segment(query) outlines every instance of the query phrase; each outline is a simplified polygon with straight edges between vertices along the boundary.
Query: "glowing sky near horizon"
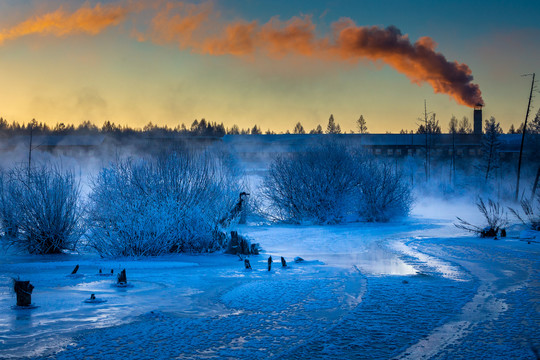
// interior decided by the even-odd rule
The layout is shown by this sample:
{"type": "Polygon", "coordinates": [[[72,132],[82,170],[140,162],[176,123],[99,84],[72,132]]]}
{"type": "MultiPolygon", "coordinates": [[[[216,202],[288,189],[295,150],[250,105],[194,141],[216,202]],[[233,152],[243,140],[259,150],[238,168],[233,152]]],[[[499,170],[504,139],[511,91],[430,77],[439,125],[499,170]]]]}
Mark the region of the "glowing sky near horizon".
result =
{"type": "Polygon", "coordinates": [[[174,127],[182,122],[189,126],[195,118],[244,127],[258,126],[276,131],[291,130],[299,120],[307,130],[327,123],[330,114],[349,132],[361,113],[367,120],[368,130],[373,133],[416,128],[426,98],[429,110],[436,113],[444,132],[451,115],[472,117],[472,110],[467,106],[482,98],[485,103],[484,117],[495,116],[505,130],[513,123],[517,127],[525,115],[530,79],[519,75],[539,71],[540,59],[540,3],[533,1],[474,2],[390,1],[365,2],[319,0],[305,1],[276,1],[232,0],[209,2],[147,1],[143,0],[109,1],[37,1],[3,0],[0,4],[0,114],[9,121],[26,122],[33,118],[53,125],[60,122],[77,124],[88,119],[99,126],[106,120],[139,128],[150,122],[174,127]]]}

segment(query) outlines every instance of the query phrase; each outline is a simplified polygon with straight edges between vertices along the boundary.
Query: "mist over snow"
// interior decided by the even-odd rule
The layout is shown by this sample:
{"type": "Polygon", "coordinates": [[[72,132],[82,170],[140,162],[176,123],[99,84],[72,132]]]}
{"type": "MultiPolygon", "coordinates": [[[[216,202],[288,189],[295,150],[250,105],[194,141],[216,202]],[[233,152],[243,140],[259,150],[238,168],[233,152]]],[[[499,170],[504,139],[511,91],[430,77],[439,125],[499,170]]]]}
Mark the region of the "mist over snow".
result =
{"type": "MultiPolygon", "coordinates": [[[[514,216],[510,208],[528,219],[511,194],[515,173],[498,171],[486,181],[484,171],[475,163],[461,163],[453,174],[448,158],[433,159],[427,181],[422,156],[378,157],[357,145],[357,138],[345,136],[322,140],[316,136],[274,135],[268,136],[237,136],[202,144],[192,140],[172,145],[153,140],[123,141],[104,139],[99,146],[88,149],[69,147],[34,148],[29,171],[27,138],[2,153],[2,196],[2,221],[2,250],[0,260],[0,358],[70,359],[127,357],[137,359],[199,358],[308,359],[367,358],[380,359],[477,358],[532,358],[540,345],[540,320],[537,309],[539,245],[538,233],[514,216]],[[30,226],[33,213],[21,204],[37,204],[34,209],[55,209],[56,200],[37,202],[31,194],[43,194],[45,199],[62,199],[55,186],[65,189],[79,189],[80,218],[69,216],[85,233],[58,231],[55,218],[66,218],[65,212],[40,211],[56,235],[65,234],[67,240],[52,251],[42,248],[52,230],[43,234],[40,246],[32,245],[31,231],[43,229],[42,225],[30,226]],[[482,229],[488,224],[478,208],[478,200],[489,198],[500,204],[507,220],[506,237],[485,237],[456,227],[457,216],[482,229]],[[12,279],[28,280],[34,286],[31,309],[17,307],[12,279]],[[243,254],[231,245],[233,231],[257,251],[243,254]],[[118,287],[117,275],[125,268],[128,284],[118,287]],[[245,259],[250,260],[251,270],[245,269],[245,259]],[[38,169],[61,170],[49,173],[38,169]],[[68,174],[77,181],[71,185],[68,174]]],[[[524,195],[531,191],[534,169],[525,167],[522,179],[524,195]]]]}

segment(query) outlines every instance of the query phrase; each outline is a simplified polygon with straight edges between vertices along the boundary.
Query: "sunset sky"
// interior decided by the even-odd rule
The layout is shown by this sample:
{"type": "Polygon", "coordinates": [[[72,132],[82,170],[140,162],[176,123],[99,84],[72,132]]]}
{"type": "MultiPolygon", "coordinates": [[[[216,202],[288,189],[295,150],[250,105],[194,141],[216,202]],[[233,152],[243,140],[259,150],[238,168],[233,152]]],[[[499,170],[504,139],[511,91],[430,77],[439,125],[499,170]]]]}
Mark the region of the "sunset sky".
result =
{"type": "MultiPolygon", "coordinates": [[[[33,118],[53,125],[59,122],[78,124],[87,119],[100,126],[106,120],[139,128],[150,122],[174,127],[182,122],[189,126],[195,118],[248,128],[257,123],[263,130],[286,131],[300,121],[307,130],[326,123],[331,113],[345,131],[355,129],[355,121],[362,114],[366,120],[371,133],[416,129],[426,99],[429,111],[435,112],[444,132],[452,114],[460,118],[466,115],[472,120],[472,109],[468,106],[482,100],[485,104],[484,118],[495,116],[506,132],[512,122],[516,127],[524,120],[531,78],[520,75],[535,72],[540,78],[540,1],[347,1],[335,0],[277,1],[233,0],[205,2],[153,1],[65,1],[0,0],[0,116],[10,121],[27,122],[33,118]]],[[[540,96],[536,96],[533,115],[540,106],[540,96]]]]}

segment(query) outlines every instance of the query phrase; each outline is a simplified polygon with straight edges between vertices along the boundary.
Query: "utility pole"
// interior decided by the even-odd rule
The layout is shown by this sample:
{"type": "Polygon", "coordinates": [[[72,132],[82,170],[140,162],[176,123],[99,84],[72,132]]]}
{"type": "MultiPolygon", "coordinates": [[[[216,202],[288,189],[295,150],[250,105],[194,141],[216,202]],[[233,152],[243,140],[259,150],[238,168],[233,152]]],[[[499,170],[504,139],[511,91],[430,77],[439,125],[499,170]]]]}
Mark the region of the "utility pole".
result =
{"type": "Polygon", "coordinates": [[[522,160],[522,156],[525,136],[527,125],[528,116],[530,111],[531,104],[533,92],[535,81],[535,73],[530,74],[525,74],[521,76],[528,76],[532,75],[532,80],[529,99],[528,101],[528,105],[522,133],[522,137],[519,156],[517,176],[517,181],[516,188],[515,199],[517,202],[519,195],[520,175],[522,160]]]}

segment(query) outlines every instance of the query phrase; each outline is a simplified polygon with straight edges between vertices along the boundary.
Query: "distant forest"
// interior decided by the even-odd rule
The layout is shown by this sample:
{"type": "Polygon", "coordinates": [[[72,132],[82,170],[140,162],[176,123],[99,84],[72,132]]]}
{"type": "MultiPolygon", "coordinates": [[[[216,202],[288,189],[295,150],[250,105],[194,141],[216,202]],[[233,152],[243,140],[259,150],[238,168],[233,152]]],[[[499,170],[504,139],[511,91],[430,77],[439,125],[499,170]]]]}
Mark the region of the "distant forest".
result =
{"type": "MultiPolygon", "coordinates": [[[[310,130],[306,130],[300,122],[296,123],[292,131],[280,132],[275,132],[269,129],[264,132],[259,126],[255,125],[251,128],[241,128],[236,124],[228,129],[223,123],[209,122],[204,119],[196,120],[188,127],[183,123],[175,127],[155,125],[151,122],[141,128],[133,128],[127,125],[118,125],[113,122],[107,121],[100,127],[88,121],[84,122],[77,126],[70,124],[59,123],[52,127],[42,122],[38,122],[34,119],[26,124],[21,124],[17,122],[12,122],[0,117],[0,135],[6,136],[21,135],[27,135],[31,132],[36,135],[89,135],[102,134],[123,136],[142,134],[150,136],[173,136],[177,135],[211,137],[221,137],[225,135],[298,134],[342,134],[341,126],[335,120],[331,114],[325,129],[320,125],[310,130]]],[[[435,114],[431,114],[428,119],[418,119],[418,127],[414,130],[401,129],[400,134],[422,134],[426,133],[439,134],[444,132],[435,114]]],[[[448,124],[447,133],[464,134],[472,133],[472,125],[468,117],[463,117],[460,121],[453,115],[448,124]]],[[[362,114],[355,122],[356,129],[348,132],[354,134],[369,134],[367,122],[362,114]]],[[[540,108],[534,118],[530,120],[526,131],[538,134],[540,133],[540,108]]],[[[523,133],[523,124],[517,129],[512,124],[506,133],[513,134],[523,133]]]]}

